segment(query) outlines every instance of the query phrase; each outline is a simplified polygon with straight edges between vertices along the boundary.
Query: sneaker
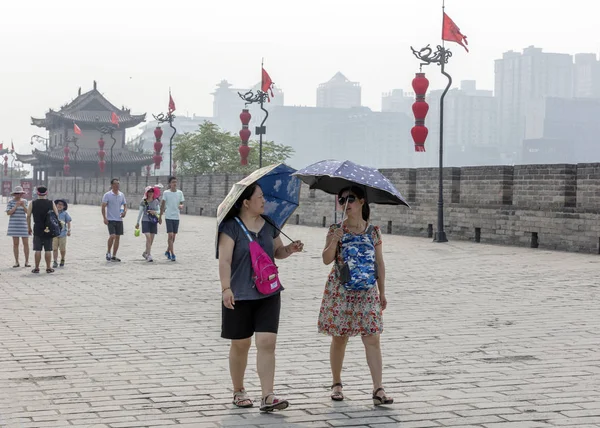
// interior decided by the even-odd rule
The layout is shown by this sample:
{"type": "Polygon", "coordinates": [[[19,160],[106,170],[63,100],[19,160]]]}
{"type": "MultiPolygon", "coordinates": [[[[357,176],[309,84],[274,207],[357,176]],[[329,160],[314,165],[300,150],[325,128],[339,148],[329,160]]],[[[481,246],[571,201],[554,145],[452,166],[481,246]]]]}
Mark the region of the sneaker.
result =
{"type": "Polygon", "coordinates": [[[58,266],[58,262],[55,260],[53,263],[53,268],[57,268],[58,266]]]}
{"type": "Polygon", "coordinates": [[[147,254],[148,253],[144,252],[143,251],[142,256],[144,259],[147,259],[147,254]]]}
{"type": "Polygon", "coordinates": [[[111,256],[111,261],[114,262],[121,262],[121,259],[118,258],[114,256],[112,258],[111,256]]]}
{"type": "Polygon", "coordinates": [[[107,261],[111,261],[112,257],[110,253],[107,252],[106,255],[106,259],[107,261]]]}
{"type": "Polygon", "coordinates": [[[172,259],[172,256],[170,252],[168,251],[167,251],[164,253],[165,255],[168,259],[172,259]]]}
{"type": "Polygon", "coordinates": [[[176,261],[176,257],[175,254],[171,254],[170,260],[174,262],[176,261]]]}
{"type": "Polygon", "coordinates": [[[146,259],[148,263],[149,262],[153,262],[153,259],[151,255],[149,254],[148,254],[146,259]]]}
{"type": "Polygon", "coordinates": [[[60,266],[59,264],[60,267],[64,267],[65,263],[65,261],[63,258],[60,262],[60,266]]]}

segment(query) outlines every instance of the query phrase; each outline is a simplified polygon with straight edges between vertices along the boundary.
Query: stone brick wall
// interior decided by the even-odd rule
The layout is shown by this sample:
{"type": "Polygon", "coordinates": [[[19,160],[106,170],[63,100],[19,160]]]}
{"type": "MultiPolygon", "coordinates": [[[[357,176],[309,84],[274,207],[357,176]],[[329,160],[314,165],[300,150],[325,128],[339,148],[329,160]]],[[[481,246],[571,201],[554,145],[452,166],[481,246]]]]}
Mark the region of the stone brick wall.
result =
{"type": "MultiPolygon", "coordinates": [[[[592,253],[600,253],[600,164],[533,165],[444,168],[445,227],[449,240],[462,239],[480,242],[592,253]]],[[[386,169],[382,171],[396,186],[411,204],[412,208],[392,206],[372,206],[372,220],[386,233],[430,237],[437,225],[438,168],[386,169]]],[[[244,177],[238,174],[179,177],[180,187],[186,196],[185,213],[195,215],[215,216],[217,207],[234,183],[244,177]]],[[[335,221],[335,197],[319,191],[312,191],[303,185],[301,192],[301,204],[289,223],[321,227],[328,226],[335,221]]],[[[77,203],[99,205],[103,194],[109,189],[109,179],[77,179],[77,203]]],[[[130,207],[136,206],[146,185],[166,182],[166,177],[126,177],[121,180],[121,188],[128,198],[130,207]]],[[[73,202],[73,178],[50,178],[49,186],[52,197],[62,197],[73,202]]]]}

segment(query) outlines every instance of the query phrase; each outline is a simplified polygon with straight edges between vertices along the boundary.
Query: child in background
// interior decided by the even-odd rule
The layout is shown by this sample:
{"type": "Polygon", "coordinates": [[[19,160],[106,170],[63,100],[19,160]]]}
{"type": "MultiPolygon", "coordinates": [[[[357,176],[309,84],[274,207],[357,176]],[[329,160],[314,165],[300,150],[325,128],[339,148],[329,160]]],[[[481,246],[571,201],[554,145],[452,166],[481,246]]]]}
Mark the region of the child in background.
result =
{"type": "Polygon", "coordinates": [[[66,201],[61,199],[54,200],[59,214],[58,218],[62,226],[61,233],[58,237],[53,238],[53,268],[64,267],[65,264],[67,236],[71,236],[71,223],[72,219],[67,211],[68,205],[66,201]],[[61,254],[60,265],[58,263],[58,257],[59,249],[61,254]]]}

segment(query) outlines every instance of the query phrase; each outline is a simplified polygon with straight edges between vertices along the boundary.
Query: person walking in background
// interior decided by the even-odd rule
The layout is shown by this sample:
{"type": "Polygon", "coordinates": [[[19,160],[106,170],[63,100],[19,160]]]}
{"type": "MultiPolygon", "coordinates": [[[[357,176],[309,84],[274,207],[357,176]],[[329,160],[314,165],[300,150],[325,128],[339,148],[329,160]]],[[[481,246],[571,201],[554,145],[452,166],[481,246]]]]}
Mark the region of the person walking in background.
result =
{"type": "Polygon", "coordinates": [[[222,338],[231,340],[229,359],[230,373],[233,385],[233,404],[241,408],[253,407],[253,402],[245,391],[244,378],[252,336],[256,333],[257,361],[257,370],[260,380],[262,395],[260,410],[266,412],[285,409],[290,405],[287,400],[276,397],[274,393],[275,351],[279,323],[281,300],[280,295],[281,287],[271,294],[266,295],[259,292],[253,278],[254,272],[250,251],[250,237],[259,244],[271,260],[284,259],[297,252],[302,251],[303,245],[299,240],[284,246],[279,235],[280,231],[274,226],[272,220],[262,217],[265,205],[262,189],[256,183],[248,186],[237,200],[233,209],[225,218],[219,230],[218,242],[219,273],[222,295],[222,338]]]}
{"type": "Polygon", "coordinates": [[[142,232],[146,238],[146,245],[145,250],[141,256],[149,262],[153,262],[151,251],[152,244],[157,233],[159,218],[158,220],[159,200],[154,198],[155,188],[151,186],[145,188],[144,197],[140,203],[139,212],[136,224],[134,229],[139,229],[140,223],[140,218],[142,221],[142,232]]]}
{"type": "Polygon", "coordinates": [[[58,219],[58,211],[53,201],[47,199],[48,191],[46,187],[38,185],[37,190],[38,198],[30,203],[28,209],[27,220],[28,230],[29,234],[33,234],[33,249],[35,253],[35,268],[31,271],[36,274],[40,272],[39,268],[41,260],[41,252],[45,250],[46,273],[53,273],[54,269],[51,267],[52,255],[52,248],[53,238],[46,229],[46,215],[52,210],[58,219]],[[34,226],[32,230],[32,218],[34,226]]]}
{"type": "Polygon", "coordinates": [[[16,186],[11,195],[13,198],[7,203],[6,212],[9,218],[7,235],[13,238],[13,252],[15,260],[14,268],[20,267],[19,258],[19,239],[22,239],[25,262],[24,267],[31,267],[29,264],[29,235],[27,224],[27,219],[28,201],[22,197],[25,193],[21,186],[16,186]]]}
{"type": "Polygon", "coordinates": [[[62,199],[56,199],[54,202],[58,211],[58,219],[62,227],[61,234],[53,239],[53,268],[64,267],[66,255],[66,247],[67,237],[71,235],[71,225],[72,219],[70,215],[67,211],[68,205],[66,201],[62,199]],[[58,257],[59,249],[61,254],[60,265],[58,263],[58,257]]]}
{"type": "Polygon", "coordinates": [[[107,243],[106,261],[120,262],[121,260],[116,257],[119,248],[120,238],[123,234],[123,219],[127,213],[127,203],[124,194],[119,190],[120,186],[120,181],[116,178],[111,179],[111,190],[103,195],[101,208],[104,224],[108,226],[109,237],[107,243]]]}
{"type": "Polygon", "coordinates": [[[373,392],[372,397],[374,405],[392,404],[394,400],[386,395],[382,382],[382,358],[380,344],[380,335],[383,330],[382,312],[387,308],[385,293],[385,267],[383,258],[381,233],[378,227],[369,224],[370,212],[363,188],[359,186],[354,186],[341,190],[338,194],[339,205],[345,207],[346,219],[340,224],[335,224],[330,226],[322,256],[323,262],[327,265],[334,263],[325,288],[318,320],[318,331],[331,336],[330,361],[333,380],[331,399],[338,402],[344,399],[341,375],[347,342],[350,336],[361,335],[373,383],[373,392]]]}
{"type": "Polygon", "coordinates": [[[165,256],[172,261],[176,261],[176,256],[174,252],[174,242],[179,229],[180,213],[183,209],[184,196],[182,191],[177,188],[177,178],[172,175],[169,179],[169,189],[163,192],[160,214],[161,223],[164,213],[168,237],[168,247],[165,256]]]}

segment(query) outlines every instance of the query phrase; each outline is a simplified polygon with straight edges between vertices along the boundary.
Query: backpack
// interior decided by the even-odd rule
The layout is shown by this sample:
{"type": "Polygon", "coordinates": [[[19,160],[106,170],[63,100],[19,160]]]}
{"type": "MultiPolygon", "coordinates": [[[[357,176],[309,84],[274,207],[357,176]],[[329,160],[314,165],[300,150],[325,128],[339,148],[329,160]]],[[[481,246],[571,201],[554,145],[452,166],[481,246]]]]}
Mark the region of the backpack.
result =
{"type": "Polygon", "coordinates": [[[244,232],[249,241],[250,256],[254,273],[253,280],[258,292],[264,295],[270,295],[280,290],[281,284],[278,275],[278,269],[277,267],[271,258],[264,250],[259,243],[253,240],[249,232],[241,220],[237,216],[236,220],[244,232]]]}
{"type": "Polygon", "coordinates": [[[351,291],[362,291],[369,290],[376,285],[378,276],[376,259],[375,258],[375,248],[372,233],[374,229],[374,225],[369,225],[364,233],[359,235],[348,233],[344,234],[340,241],[341,249],[341,254],[344,262],[340,266],[338,263],[338,275],[345,289],[351,291]]]}
{"type": "Polygon", "coordinates": [[[46,214],[45,219],[45,233],[52,237],[57,237],[61,235],[62,226],[59,220],[54,211],[54,210],[50,209],[46,214]]]}

